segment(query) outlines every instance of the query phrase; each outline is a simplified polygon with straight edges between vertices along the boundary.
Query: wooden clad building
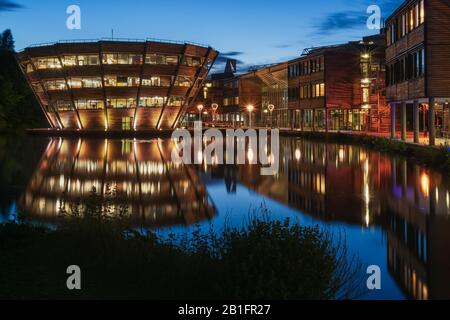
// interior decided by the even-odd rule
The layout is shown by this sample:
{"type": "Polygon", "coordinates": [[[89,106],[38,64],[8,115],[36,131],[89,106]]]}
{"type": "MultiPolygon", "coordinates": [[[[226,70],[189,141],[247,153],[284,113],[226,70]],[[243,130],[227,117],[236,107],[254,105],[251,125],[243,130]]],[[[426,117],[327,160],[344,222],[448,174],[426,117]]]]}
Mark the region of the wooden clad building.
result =
{"type": "Polygon", "coordinates": [[[316,131],[341,130],[374,131],[381,132],[389,129],[389,117],[385,102],[384,81],[384,33],[378,35],[367,37],[358,42],[351,42],[340,45],[306,49],[300,57],[289,62],[288,76],[289,80],[289,103],[291,127],[296,129],[316,131]]]}
{"type": "Polygon", "coordinates": [[[396,131],[400,127],[402,141],[407,139],[407,131],[414,131],[414,142],[418,143],[420,130],[428,136],[431,145],[435,144],[436,137],[444,137],[450,134],[449,104],[450,98],[450,0],[407,0],[388,18],[386,23],[387,47],[386,51],[387,73],[387,99],[391,106],[391,134],[394,139],[397,135],[396,131]]]}
{"type": "Polygon", "coordinates": [[[18,60],[38,99],[51,127],[56,129],[125,131],[130,130],[151,130],[176,127],[180,119],[197,95],[201,86],[219,53],[212,48],[189,43],[164,42],[153,40],[142,41],[136,40],[110,40],[78,42],[61,42],[30,47],[17,54],[18,60]]]}

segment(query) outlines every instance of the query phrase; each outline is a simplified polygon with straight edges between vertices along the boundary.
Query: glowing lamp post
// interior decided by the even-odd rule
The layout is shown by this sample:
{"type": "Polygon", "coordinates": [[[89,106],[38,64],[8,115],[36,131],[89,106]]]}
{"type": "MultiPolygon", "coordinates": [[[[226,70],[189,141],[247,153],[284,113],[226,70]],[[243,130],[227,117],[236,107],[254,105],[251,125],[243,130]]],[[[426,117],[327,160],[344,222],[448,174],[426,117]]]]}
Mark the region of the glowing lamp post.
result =
{"type": "Polygon", "coordinates": [[[213,103],[211,107],[212,107],[213,115],[213,123],[215,122],[215,118],[217,110],[218,110],[219,106],[217,103],[213,103]]]}
{"type": "Polygon", "coordinates": [[[249,126],[251,129],[252,125],[252,112],[254,111],[254,107],[253,105],[249,105],[247,106],[247,110],[249,113],[249,126]]]}
{"type": "Polygon", "coordinates": [[[273,112],[275,108],[275,105],[271,104],[268,107],[269,113],[270,111],[271,125],[271,129],[273,126],[273,112]]]}
{"type": "Polygon", "coordinates": [[[202,112],[204,108],[204,106],[200,104],[197,106],[197,108],[199,112],[199,121],[202,121],[202,112]]]}

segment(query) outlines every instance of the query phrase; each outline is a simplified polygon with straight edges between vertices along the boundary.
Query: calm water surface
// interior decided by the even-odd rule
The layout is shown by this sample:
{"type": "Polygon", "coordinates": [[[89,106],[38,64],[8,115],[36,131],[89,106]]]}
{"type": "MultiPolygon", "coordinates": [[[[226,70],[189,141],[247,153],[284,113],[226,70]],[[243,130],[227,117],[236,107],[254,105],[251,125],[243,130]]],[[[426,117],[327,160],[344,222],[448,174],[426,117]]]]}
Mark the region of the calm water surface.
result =
{"type": "Polygon", "coordinates": [[[12,139],[0,138],[1,181],[0,208],[0,222],[14,219],[19,212],[26,212],[29,218],[36,222],[51,224],[57,219],[62,195],[66,194],[67,206],[87,200],[93,187],[100,191],[110,188],[116,190],[114,200],[116,204],[125,204],[136,225],[157,228],[161,233],[182,232],[198,223],[205,229],[222,227],[226,221],[240,226],[248,213],[264,204],[275,219],[291,218],[306,226],[316,225],[338,232],[345,232],[350,252],[356,254],[366,265],[379,265],[382,270],[382,290],[366,294],[366,299],[436,299],[450,298],[450,188],[440,174],[401,159],[385,155],[356,146],[322,143],[293,138],[281,138],[280,173],[275,176],[261,176],[258,165],[194,166],[177,165],[171,162],[172,140],[97,140],[34,138],[12,139]]]}

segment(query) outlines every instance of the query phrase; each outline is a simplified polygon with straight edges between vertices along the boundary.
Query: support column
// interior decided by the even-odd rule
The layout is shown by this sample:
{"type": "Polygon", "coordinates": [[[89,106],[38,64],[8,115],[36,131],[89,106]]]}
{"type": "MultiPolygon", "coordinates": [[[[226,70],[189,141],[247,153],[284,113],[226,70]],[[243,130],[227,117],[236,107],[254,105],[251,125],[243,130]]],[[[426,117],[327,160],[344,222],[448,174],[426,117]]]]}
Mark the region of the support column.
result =
{"type": "Polygon", "coordinates": [[[407,110],[406,109],[406,102],[402,102],[401,107],[401,138],[404,143],[406,140],[406,133],[407,119],[406,114],[407,110]]]}
{"type": "Polygon", "coordinates": [[[429,101],[429,142],[430,146],[434,146],[435,144],[436,133],[435,118],[435,100],[434,98],[430,98],[429,101]]]}
{"type": "Polygon", "coordinates": [[[391,121],[391,139],[395,139],[396,137],[396,115],[395,117],[396,110],[396,106],[393,102],[391,105],[390,103],[391,121]]]}
{"type": "Polygon", "coordinates": [[[414,137],[414,143],[418,143],[420,142],[419,139],[420,121],[420,117],[419,102],[416,100],[415,99],[413,106],[413,115],[414,137]]]}
{"type": "Polygon", "coordinates": [[[301,124],[301,130],[303,133],[304,129],[305,113],[303,109],[300,110],[301,124]]]}

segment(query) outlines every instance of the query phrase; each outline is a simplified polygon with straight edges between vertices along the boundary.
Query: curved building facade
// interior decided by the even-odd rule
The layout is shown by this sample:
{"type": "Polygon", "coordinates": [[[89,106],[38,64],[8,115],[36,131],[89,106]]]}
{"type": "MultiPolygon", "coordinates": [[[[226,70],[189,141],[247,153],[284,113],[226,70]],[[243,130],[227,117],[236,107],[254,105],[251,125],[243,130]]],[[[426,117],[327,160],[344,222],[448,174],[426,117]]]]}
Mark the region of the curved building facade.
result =
{"type": "Polygon", "coordinates": [[[188,43],[165,42],[153,40],[143,41],[101,40],[81,42],[61,42],[30,47],[17,54],[19,63],[41,105],[51,128],[65,130],[102,130],[121,131],[167,129],[176,127],[188,107],[193,103],[219,52],[211,48],[188,43]]]}

